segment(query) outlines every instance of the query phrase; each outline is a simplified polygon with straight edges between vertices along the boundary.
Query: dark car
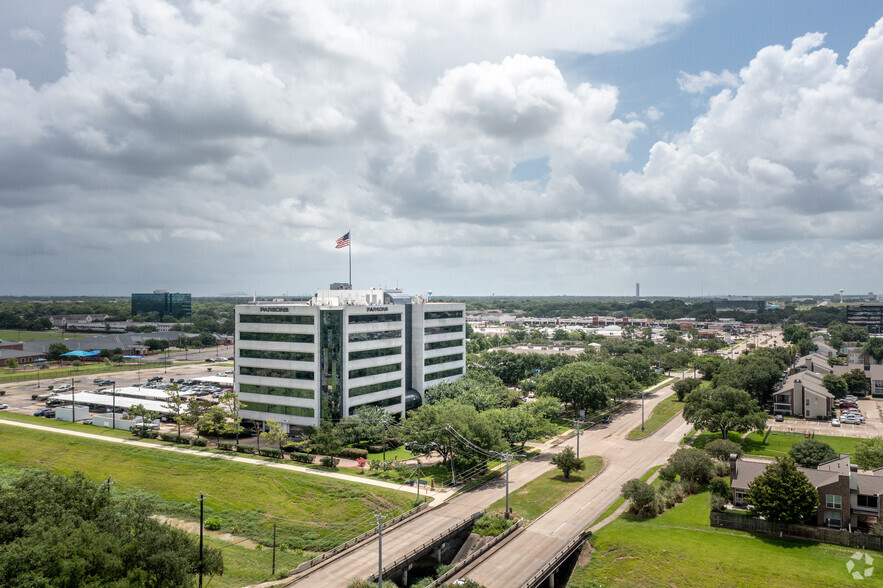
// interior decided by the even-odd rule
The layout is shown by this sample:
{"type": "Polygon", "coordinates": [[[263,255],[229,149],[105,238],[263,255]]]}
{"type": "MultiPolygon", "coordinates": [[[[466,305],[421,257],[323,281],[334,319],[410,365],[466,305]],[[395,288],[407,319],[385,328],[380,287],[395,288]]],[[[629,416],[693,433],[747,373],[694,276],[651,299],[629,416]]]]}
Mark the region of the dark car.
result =
{"type": "Polygon", "coordinates": [[[111,386],[115,384],[115,381],[107,379],[101,380],[103,381],[98,382],[99,385],[104,386],[111,386]]]}
{"type": "Polygon", "coordinates": [[[35,416],[50,418],[55,418],[55,411],[49,408],[45,408],[39,410],[34,413],[34,417],[35,416]]]}
{"type": "Polygon", "coordinates": [[[612,418],[610,415],[606,415],[601,419],[601,423],[605,424],[609,424],[612,422],[612,418]]]}

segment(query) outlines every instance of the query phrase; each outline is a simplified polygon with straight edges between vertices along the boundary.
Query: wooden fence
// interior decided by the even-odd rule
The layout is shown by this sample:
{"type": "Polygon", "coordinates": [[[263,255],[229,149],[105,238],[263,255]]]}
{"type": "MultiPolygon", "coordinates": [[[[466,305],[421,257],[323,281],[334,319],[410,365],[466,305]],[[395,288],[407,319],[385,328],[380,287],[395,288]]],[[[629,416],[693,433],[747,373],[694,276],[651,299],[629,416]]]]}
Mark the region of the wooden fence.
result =
{"type": "Polygon", "coordinates": [[[723,512],[710,512],[710,526],[775,536],[814,541],[845,546],[853,548],[883,551],[883,537],[863,533],[844,530],[795,524],[776,523],[757,518],[723,512]]]}

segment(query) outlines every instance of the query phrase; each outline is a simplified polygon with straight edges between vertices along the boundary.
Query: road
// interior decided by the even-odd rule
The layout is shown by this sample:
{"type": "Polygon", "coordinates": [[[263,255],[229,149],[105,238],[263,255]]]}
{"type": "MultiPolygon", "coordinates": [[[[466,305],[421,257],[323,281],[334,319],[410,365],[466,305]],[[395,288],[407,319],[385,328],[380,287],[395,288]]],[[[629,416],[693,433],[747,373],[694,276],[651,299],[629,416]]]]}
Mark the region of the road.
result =
{"type": "MultiPolygon", "coordinates": [[[[641,423],[640,399],[616,416],[611,424],[595,426],[583,432],[580,441],[580,456],[599,455],[604,457],[606,466],[602,473],[567,500],[527,528],[541,530],[538,537],[551,539],[533,543],[520,541],[520,536],[500,552],[506,563],[498,564],[515,569],[488,571],[488,578],[494,574],[506,579],[522,570],[529,577],[538,566],[546,563],[542,556],[554,554],[556,542],[570,534],[575,535],[588,526],[618,498],[621,485],[628,479],[641,476],[653,466],[664,462],[678,447],[678,443],[690,429],[679,416],[651,436],[641,441],[626,440],[628,433],[641,423]],[[581,513],[572,523],[568,521],[575,510],[581,513]]],[[[345,586],[353,578],[366,578],[377,570],[377,542],[373,540],[330,562],[297,584],[313,586],[345,586]]],[[[449,526],[453,526],[453,519],[486,509],[505,495],[505,479],[500,477],[475,490],[453,497],[444,508],[449,526]]],[[[421,520],[430,515],[425,513],[408,525],[399,527],[383,535],[383,561],[391,562],[403,556],[430,536],[419,527],[421,520]]],[[[510,493],[555,467],[551,463],[551,458],[565,447],[575,448],[576,436],[556,446],[546,445],[540,455],[510,468],[510,493]]],[[[657,403],[674,393],[670,385],[646,397],[646,413],[648,417],[657,403]]],[[[518,585],[489,580],[480,583],[488,587],[518,585]]],[[[432,519],[431,532],[438,532],[444,520],[432,519]]]]}
{"type": "Polygon", "coordinates": [[[607,467],[594,479],[532,523],[520,534],[502,548],[464,571],[459,577],[466,577],[488,588],[504,588],[523,585],[559,550],[597,519],[619,496],[621,487],[627,480],[639,477],[652,467],[662,463],[678,449],[680,440],[691,428],[679,415],[651,436],[641,441],[632,441],[624,439],[631,427],[626,422],[640,424],[640,414],[636,413],[623,420],[620,426],[610,431],[590,431],[581,442],[587,453],[604,456],[607,467]]]}

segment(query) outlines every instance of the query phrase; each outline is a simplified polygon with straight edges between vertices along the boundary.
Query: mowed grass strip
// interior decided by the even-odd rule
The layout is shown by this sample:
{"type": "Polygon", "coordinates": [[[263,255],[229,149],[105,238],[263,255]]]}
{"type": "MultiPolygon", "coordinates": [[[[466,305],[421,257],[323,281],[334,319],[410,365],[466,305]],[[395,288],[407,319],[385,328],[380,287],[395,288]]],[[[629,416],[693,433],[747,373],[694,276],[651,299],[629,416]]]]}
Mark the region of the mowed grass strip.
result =
{"type": "MultiPolygon", "coordinates": [[[[320,536],[324,524],[335,524],[334,533],[343,536],[342,527],[371,517],[372,511],[379,510],[394,516],[412,507],[412,499],[407,493],[306,474],[218,459],[212,459],[166,451],[160,451],[53,433],[0,425],[0,463],[6,468],[18,469],[36,467],[68,474],[79,470],[92,480],[103,481],[110,476],[115,483],[114,492],[144,494],[158,501],[158,512],[189,520],[198,520],[199,507],[197,499],[201,492],[210,496],[206,503],[206,516],[218,516],[227,525],[241,529],[237,532],[264,535],[274,522],[264,515],[283,518],[294,534],[300,529],[315,529],[320,536]]],[[[323,544],[316,533],[296,546],[306,549],[323,544]]]]}
{"type": "Polygon", "coordinates": [[[658,403],[654,408],[649,418],[645,422],[645,429],[643,432],[640,426],[634,428],[628,435],[628,439],[636,440],[645,438],[653,434],[673,417],[683,410],[684,406],[683,402],[678,401],[676,396],[672,395],[658,403]]]}
{"type": "Polygon", "coordinates": [[[92,335],[93,334],[80,334],[67,332],[63,333],[59,331],[38,331],[0,330],[0,340],[5,341],[28,341],[54,339],[77,339],[92,335]]]}
{"type": "MultiPolygon", "coordinates": [[[[565,479],[557,468],[543,474],[517,490],[509,492],[509,506],[514,509],[517,516],[523,518],[528,521],[533,520],[549,510],[570,494],[578,489],[600,472],[603,467],[603,459],[597,455],[581,458],[586,467],[582,472],[572,472],[570,479],[565,479]]],[[[488,509],[489,512],[505,510],[505,497],[493,503],[488,509]]]]}
{"type": "MultiPolygon", "coordinates": [[[[91,363],[78,367],[59,367],[40,370],[31,369],[26,371],[21,370],[9,373],[0,373],[0,383],[11,383],[41,380],[45,385],[48,380],[60,378],[71,378],[78,379],[82,377],[119,372],[127,372],[159,368],[166,366],[173,367],[172,363],[158,361],[145,363],[141,365],[132,364],[110,365],[102,363],[91,363]]],[[[85,387],[89,388],[96,387],[90,379],[87,383],[80,381],[79,389],[85,387]]],[[[34,391],[44,393],[49,390],[34,391]]],[[[186,365],[182,363],[173,365],[186,365]]]]}
{"type": "MultiPolygon", "coordinates": [[[[708,527],[709,496],[706,492],[689,498],[682,504],[653,519],[639,520],[626,514],[594,533],[590,542],[594,550],[588,563],[574,572],[567,586],[574,588],[609,586],[636,587],[693,587],[769,586],[803,588],[813,587],[878,585],[879,581],[853,581],[845,565],[856,550],[838,546],[763,536],[708,527]]],[[[873,557],[883,557],[881,553],[872,552],[873,557]]]]}
{"type": "MultiPolygon", "coordinates": [[[[32,424],[55,429],[68,430],[108,437],[126,439],[136,439],[131,432],[118,429],[112,429],[79,423],[74,423],[47,418],[8,412],[0,412],[0,421],[5,420],[32,424]]],[[[152,440],[146,438],[137,440],[149,442],[152,440]]]]}
{"type": "MultiPolygon", "coordinates": [[[[772,431],[767,439],[766,445],[762,444],[765,433],[752,433],[747,436],[743,445],[746,454],[753,455],[760,455],[779,456],[789,451],[793,445],[807,439],[802,432],[794,434],[772,431]]],[[[858,443],[863,440],[859,438],[830,436],[817,434],[813,439],[830,445],[835,452],[853,454],[858,443]]]]}
{"type": "MultiPolygon", "coordinates": [[[[205,580],[205,585],[209,588],[238,588],[267,581],[272,579],[272,564],[273,552],[272,547],[267,547],[260,550],[247,548],[212,538],[207,536],[204,540],[206,547],[218,548],[223,550],[224,572],[222,576],[205,580]]],[[[301,563],[311,558],[313,554],[296,553],[277,549],[276,554],[276,578],[295,568],[301,563]]]]}

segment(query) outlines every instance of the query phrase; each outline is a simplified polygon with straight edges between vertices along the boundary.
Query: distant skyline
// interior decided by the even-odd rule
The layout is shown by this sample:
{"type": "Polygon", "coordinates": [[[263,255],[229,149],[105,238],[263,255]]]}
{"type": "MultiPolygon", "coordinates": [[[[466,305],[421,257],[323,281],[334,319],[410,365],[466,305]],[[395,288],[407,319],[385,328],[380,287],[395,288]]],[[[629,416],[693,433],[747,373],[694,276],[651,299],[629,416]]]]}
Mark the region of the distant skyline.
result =
{"type": "Polygon", "coordinates": [[[0,5],[0,295],[125,295],[162,289],[209,297],[239,292],[306,294],[347,279],[347,251],[335,249],[336,239],[351,230],[354,285],[462,295],[547,295],[630,296],[640,281],[642,296],[802,295],[865,294],[883,288],[883,5],[859,0],[845,5],[821,0],[744,1],[624,0],[615,3],[415,2],[398,1],[305,3],[166,0],[45,0],[0,5]]]}

